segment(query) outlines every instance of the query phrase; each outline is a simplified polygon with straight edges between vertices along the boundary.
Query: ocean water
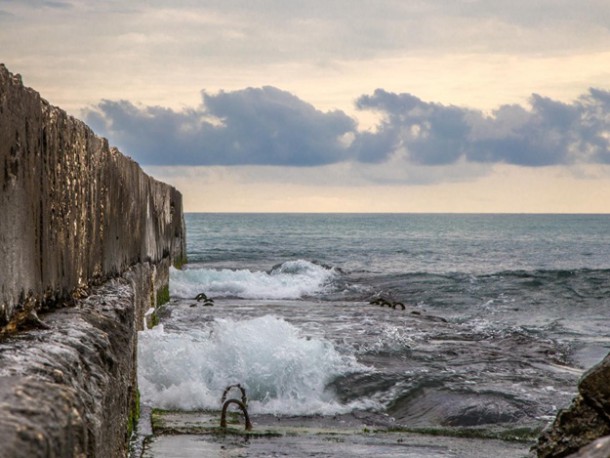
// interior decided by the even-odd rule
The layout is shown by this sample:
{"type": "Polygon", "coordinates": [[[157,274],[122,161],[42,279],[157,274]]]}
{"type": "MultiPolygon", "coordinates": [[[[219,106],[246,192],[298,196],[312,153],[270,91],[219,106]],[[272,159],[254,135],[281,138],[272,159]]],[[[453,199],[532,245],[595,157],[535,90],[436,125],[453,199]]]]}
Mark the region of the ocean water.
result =
{"type": "Polygon", "coordinates": [[[139,379],[144,403],[168,409],[219,409],[219,397],[225,386],[239,382],[247,388],[251,412],[255,415],[296,416],[342,416],[365,419],[368,424],[414,428],[481,428],[485,430],[544,427],[573,398],[580,374],[610,352],[610,215],[228,214],[186,214],[188,265],[182,270],[171,270],[170,284],[171,301],[159,326],[141,333],[139,351],[139,379]],[[202,291],[214,299],[214,306],[205,306],[193,298],[202,291]],[[369,303],[378,297],[399,305],[394,308],[369,303]]]}

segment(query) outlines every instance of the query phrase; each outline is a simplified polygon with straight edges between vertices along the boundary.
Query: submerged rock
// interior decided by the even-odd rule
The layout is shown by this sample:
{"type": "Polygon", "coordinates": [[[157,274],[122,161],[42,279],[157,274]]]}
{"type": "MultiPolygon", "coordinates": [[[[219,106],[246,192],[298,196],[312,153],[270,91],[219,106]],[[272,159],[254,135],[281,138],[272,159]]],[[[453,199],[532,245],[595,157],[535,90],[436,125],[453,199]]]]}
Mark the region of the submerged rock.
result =
{"type": "Polygon", "coordinates": [[[468,427],[515,423],[519,421],[525,422],[527,415],[516,402],[500,395],[491,393],[485,394],[462,392],[452,392],[431,388],[425,388],[415,390],[407,396],[394,402],[388,410],[389,414],[396,418],[399,423],[411,426],[428,426],[468,427]]]}

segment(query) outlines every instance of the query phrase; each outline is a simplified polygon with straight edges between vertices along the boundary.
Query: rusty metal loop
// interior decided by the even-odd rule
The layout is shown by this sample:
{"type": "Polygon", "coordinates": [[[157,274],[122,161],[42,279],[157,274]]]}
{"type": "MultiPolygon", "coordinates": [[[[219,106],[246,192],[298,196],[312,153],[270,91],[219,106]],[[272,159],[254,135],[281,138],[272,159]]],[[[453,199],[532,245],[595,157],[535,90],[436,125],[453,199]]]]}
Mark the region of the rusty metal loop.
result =
{"type": "Polygon", "coordinates": [[[241,401],[246,407],[248,402],[246,394],[245,388],[240,385],[242,384],[232,384],[234,385],[229,385],[224,391],[221,398],[221,404],[225,403],[227,396],[228,392],[233,388],[238,388],[241,392],[242,394],[241,401]]]}
{"type": "Polygon", "coordinates": [[[230,404],[236,404],[240,408],[244,415],[245,421],[245,431],[252,431],[252,424],[249,417],[247,409],[244,403],[236,399],[230,399],[223,403],[221,416],[220,427],[225,428],[227,427],[226,418],[227,409],[230,404]]]}

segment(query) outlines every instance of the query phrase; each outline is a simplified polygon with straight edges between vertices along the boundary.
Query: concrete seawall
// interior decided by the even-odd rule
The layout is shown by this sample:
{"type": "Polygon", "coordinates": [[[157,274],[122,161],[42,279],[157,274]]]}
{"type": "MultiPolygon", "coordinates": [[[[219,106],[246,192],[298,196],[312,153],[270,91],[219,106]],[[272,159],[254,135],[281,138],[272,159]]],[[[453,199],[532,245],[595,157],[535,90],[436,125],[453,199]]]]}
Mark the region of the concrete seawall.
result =
{"type": "Polygon", "coordinates": [[[130,419],[136,406],[136,360],[137,330],[141,329],[145,311],[167,295],[170,265],[185,262],[185,241],[181,194],[177,190],[146,175],[135,162],[109,146],[106,140],[95,135],[85,124],[46,102],[38,93],[22,84],[21,78],[0,65],[0,440],[3,456],[124,456],[130,419]]]}

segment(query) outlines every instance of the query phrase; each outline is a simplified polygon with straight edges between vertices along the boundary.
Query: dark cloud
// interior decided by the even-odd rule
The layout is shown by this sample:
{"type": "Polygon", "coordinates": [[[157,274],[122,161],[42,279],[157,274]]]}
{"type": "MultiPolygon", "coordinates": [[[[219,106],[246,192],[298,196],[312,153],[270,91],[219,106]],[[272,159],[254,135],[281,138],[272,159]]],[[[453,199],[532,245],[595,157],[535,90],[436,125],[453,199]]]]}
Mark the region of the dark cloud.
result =
{"type": "MultiPolygon", "coordinates": [[[[378,89],[373,95],[360,97],[357,101],[357,108],[364,110],[375,110],[382,114],[384,118],[375,137],[384,139],[382,143],[404,149],[410,161],[417,164],[430,165],[450,164],[462,159],[472,162],[499,162],[527,166],[538,166],[584,162],[608,162],[610,147],[610,92],[593,89],[572,104],[567,104],[534,94],[530,100],[531,108],[526,108],[514,105],[505,105],[494,111],[491,116],[486,116],[480,111],[425,102],[409,94],[397,94],[378,89]]],[[[374,151],[359,150],[358,155],[364,160],[382,160],[392,152],[385,149],[374,151]]]]}
{"type": "Polygon", "coordinates": [[[382,119],[374,132],[358,132],[354,120],[341,111],[322,112],[291,94],[272,87],[265,87],[213,94],[203,93],[203,104],[195,109],[177,111],[160,107],[141,107],[126,101],[104,101],[87,113],[86,120],[98,133],[107,136],[123,150],[142,163],[152,165],[269,165],[312,166],[342,162],[348,160],[366,163],[383,163],[399,152],[407,164],[428,166],[449,165],[459,162],[482,163],[502,163],[530,166],[582,163],[610,163],[610,92],[593,89],[570,104],[535,95],[531,97],[529,106],[503,105],[488,116],[477,110],[426,102],[410,94],[397,94],[378,89],[373,94],[360,96],[356,102],[357,109],[377,111],[382,119]]]}
{"type": "Polygon", "coordinates": [[[323,113],[291,94],[272,87],[265,87],[260,89],[251,88],[233,92],[221,92],[215,95],[203,93],[203,105],[197,109],[177,111],[159,107],[138,107],[128,102],[104,101],[86,115],[87,122],[96,130],[110,138],[144,164],[235,165],[242,164],[310,166],[339,162],[348,158],[347,144],[341,141],[343,136],[355,130],[355,121],[340,111],[323,113]]]}
{"type": "Polygon", "coordinates": [[[45,7],[57,9],[66,9],[73,8],[73,4],[69,2],[65,1],[53,0],[3,0],[7,3],[10,3],[37,8],[41,7],[45,7]]]}
{"type": "MultiPolygon", "coordinates": [[[[421,164],[435,165],[455,162],[465,153],[466,143],[469,127],[466,119],[470,112],[456,107],[424,102],[411,94],[395,94],[379,89],[371,96],[362,96],[357,100],[356,105],[360,110],[374,110],[384,114],[385,118],[376,136],[383,139],[386,145],[393,144],[397,148],[405,148],[413,162],[421,164]]],[[[362,149],[358,151],[359,157],[370,157],[373,152],[362,149]]],[[[384,158],[393,151],[380,150],[375,154],[380,158],[384,158]]]]}
{"type": "Polygon", "coordinates": [[[44,5],[52,8],[65,9],[69,9],[74,7],[73,3],[58,1],[46,1],[45,0],[44,5]]]}

